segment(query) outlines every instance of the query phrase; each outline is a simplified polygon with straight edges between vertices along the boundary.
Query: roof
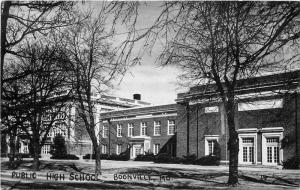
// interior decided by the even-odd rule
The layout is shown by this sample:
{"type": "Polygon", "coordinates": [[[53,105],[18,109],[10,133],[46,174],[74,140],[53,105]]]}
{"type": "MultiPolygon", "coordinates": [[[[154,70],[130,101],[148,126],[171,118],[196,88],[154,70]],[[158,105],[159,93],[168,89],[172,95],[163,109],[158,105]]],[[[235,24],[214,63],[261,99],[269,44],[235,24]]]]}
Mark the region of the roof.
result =
{"type": "Polygon", "coordinates": [[[149,106],[135,108],[131,108],[115,111],[110,111],[102,113],[101,114],[101,118],[104,119],[120,117],[127,117],[140,115],[151,114],[168,113],[173,112],[177,112],[177,104],[167,104],[167,105],[149,106]]]}
{"type": "MultiPolygon", "coordinates": [[[[287,90],[294,89],[300,84],[300,70],[296,70],[296,71],[281,73],[250,78],[238,80],[235,89],[236,94],[244,94],[254,92],[260,92],[268,90],[272,90],[283,89],[287,90]]],[[[176,101],[179,103],[188,101],[192,99],[199,98],[206,98],[216,96],[218,96],[217,86],[214,84],[205,84],[207,85],[202,85],[191,87],[189,91],[185,93],[178,94],[176,101]]]]}

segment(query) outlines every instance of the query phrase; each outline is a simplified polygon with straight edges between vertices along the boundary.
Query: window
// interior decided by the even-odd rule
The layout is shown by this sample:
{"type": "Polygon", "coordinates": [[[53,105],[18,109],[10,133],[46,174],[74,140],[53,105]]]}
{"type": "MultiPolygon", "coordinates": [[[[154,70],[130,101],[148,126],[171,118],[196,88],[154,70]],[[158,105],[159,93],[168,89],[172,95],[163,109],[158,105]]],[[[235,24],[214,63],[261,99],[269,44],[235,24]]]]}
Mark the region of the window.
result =
{"type": "Polygon", "coordinates": [[[23,146],[23,153],[28,153],[29,152],[28,149],[28,143],[24,143],[23,146]]]}
{"type": "Polygon", "coordinates": [[[160,148],[160,144],[154,144],[153,149],[153,154],[155,155],[159,153],[160,148]]]}
{"type": "Polygon", "coordinates": [[[168,135],[174,135],[175,133],[175,121],[173,120],[168,120],[168,135]]]}
{"type": "Polygon", "coordinates": [[[122,146],[121,144],[117,144],[116,149],[116,153],[118,156],[121,152],[122,146]]]}
{"type": "Polygon", "coordinates": [[[254,163],[254,138],[250,137],[244,137],[246,138],[242,138],[243,154],[243,162],[246,163],[254,163]]]}
{"type": "Polygon", "coordinates": [[[108,136],[108,126],[103,126],[103,138],[107,138],[108,136]]]}
{"type": "Polygon", "coordinates": [[[142,122],[141,125],[141,136],[143,136],[147,135],[147,123],[146,122],[142,122]]]}
{"type": "Polygon", "coordinates": [[[49,154],[50,149],[50,145],[46,144],[48,145],[44,145],[41,150],[41,154],[49,154]]]}
{"type": "Polygon", "coordinates": [[[277,137],[269,137],[267,138],[266,139],[267,155],[267,163],[270,164],[278,164],[279,162],[279,138],[277,137]]]}
{"type": "Polygon", "coordinates": [[[209,135],[211,136],[206,136],[205,139],[205,155],[214,155],[215,153],[215,147],[218,142],[219,138],[217,135],[209,135]]]}
{"type": "Polygon", "coordinates": [[[159,121],[154,121],[154,136],[160,136],[161,132],[161,122],[159,121]]]}
{"type": "Polygon", "coordinates": [[[102,145],[102,154],[107,154],[107,145],[102,145]]]}
{"type": "Polygon", "coordinates": [[[117,124],[117,137],[122,137],[122,125],[121,124],[117,124]]]}
{"type": "Polygon", "coordinates": [[[128,126],[128,137],[132,137],[133,135],[133,123],[129,123],[128,126]]]}
{"type": "Polygon", "coordinates": [[[237,130],[240,132],[238,139],[239,137],[239,156],[238,160],[239,164],[253,164],[257,163],[257,129],[255,128],[249,128],[247,129],[241,129],[237,130]]]}

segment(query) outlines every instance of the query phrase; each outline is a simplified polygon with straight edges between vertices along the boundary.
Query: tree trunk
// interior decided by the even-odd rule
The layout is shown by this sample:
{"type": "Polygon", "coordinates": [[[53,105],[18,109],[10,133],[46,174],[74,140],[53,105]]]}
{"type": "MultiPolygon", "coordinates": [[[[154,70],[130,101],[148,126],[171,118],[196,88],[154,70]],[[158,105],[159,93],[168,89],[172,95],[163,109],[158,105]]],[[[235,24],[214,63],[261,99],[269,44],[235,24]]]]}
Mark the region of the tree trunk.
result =
{"type": "Polygon", "coordinates": [[[235,129],[235,109],[234,100],[233,98],[229,98],[227,104],[227,110],[226,108],[227,113],[227,117],[229,133],[228,149],[229,151],[229,175],[228,184],[231,185],[236,185],[238,182],[238,155],[239,149],[238,134],[235,129]]]}
{"type": "Polygon", "coordinates": [[[98,145],[97,144],[95,148],[95,144],[94,146],[95,154],[95,166],[96,164],[95,169],[95,174],[96,176],[101,175],[101,159],[100,155],[101,157],[101,151],[100,153],[101,149],[100,151],[101,147],[98,145]]]}
{"type": "Polygon", "coordinates": [[[38,171],[39,169],[39,163],[40,165],[39,161],[40,149],[39,142],[35,140],[33,143],[33,152],[34,150],[33,154],[34,160],[33,159],[33,164],[32,166],[33,170],[38,171]]]}
{"type": "Polygon", "coordinates": [[[9,160],[9,168],[11,169],[15,169],[15,136],[16,135],[12,134],[10,136],[10,142],[9,147],[10,145],[9,160]]]}

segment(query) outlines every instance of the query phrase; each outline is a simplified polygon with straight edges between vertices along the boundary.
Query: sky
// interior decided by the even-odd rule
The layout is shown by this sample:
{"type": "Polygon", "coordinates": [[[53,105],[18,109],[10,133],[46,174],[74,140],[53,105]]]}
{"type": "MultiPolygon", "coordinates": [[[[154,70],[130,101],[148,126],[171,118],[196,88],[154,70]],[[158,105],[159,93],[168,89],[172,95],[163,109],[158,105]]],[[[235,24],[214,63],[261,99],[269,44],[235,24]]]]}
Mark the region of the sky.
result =
{"type": "MultiPolygon", "coordinates": [[[[180,73],[180,71],[177,67],[173,66],[168,66],[162,67],[155,61],[157,57],[162,50],[156,46],[155,46],[152,51],[151,55],[146,54],[142,57],[141,64],[131,67],[123,78],[115,83],[115,87],[110,91],[110,95],[126,98],[133,98],[133,94],[141,94],[141,100],[157,105],[170,104],[174,103],[177,96],[177,93],[182,92],[185,90],[178,84],[177,77],[180,73]]],[[[141,6],[139,11],[139,15],[136,27],[137,29],[146,28],[150,27],[151,25],[160,13],[161,8],[159,6],[161,2],[147,2],[147,6],[141,6]]],[[[101,6],[101,2],[90,2],[89,6],[93,7],[97,7],[101,6]]],[[[127,35],[119,35],[115,37],[115,41],[122,41],[127,35]]],[[[119,26],[120,30],[115,33],[123,33],[125,29],[119,26]]],[[[136,49],[140,49],[137,46],[136,49]]]]}

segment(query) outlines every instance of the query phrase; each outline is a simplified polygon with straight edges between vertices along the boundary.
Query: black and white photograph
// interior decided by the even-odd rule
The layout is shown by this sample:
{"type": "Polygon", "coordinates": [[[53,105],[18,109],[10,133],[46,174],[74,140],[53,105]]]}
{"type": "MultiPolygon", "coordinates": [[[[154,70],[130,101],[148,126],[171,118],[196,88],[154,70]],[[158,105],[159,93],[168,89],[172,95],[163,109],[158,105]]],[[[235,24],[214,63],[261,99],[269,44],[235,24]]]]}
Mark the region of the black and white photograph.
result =
{"type": "Polygon", "coordinates": [[[1,152],[0,189],[7,190],[32,189],[98,189],[133,189],[144,190],[191,189],[265,190],[300,189],[300,1],[125,1],[90,0],[16,1],[1,0],[1,121],[1,152]]]}

